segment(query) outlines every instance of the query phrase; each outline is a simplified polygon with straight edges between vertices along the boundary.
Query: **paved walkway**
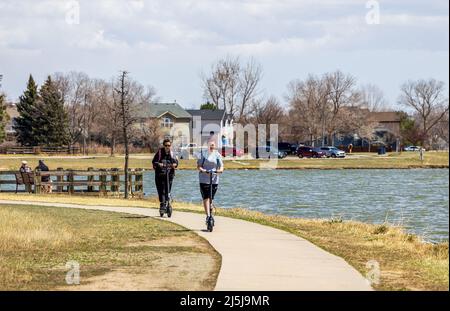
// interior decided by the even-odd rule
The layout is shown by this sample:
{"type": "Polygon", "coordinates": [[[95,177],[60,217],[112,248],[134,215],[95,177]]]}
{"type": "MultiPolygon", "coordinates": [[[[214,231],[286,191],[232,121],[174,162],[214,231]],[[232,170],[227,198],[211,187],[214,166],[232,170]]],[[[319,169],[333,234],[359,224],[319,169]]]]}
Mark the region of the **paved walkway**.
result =
{"type": "MultiPolygon", "coordinates": [[[[217,216],[214,232],[206,232],[204,223],[205,217],[200,214],[175,211],[170,221],[171,221],[194,231],[207,240],[222,256],[222,265],[216,285],[216,290],[226,291],[235,290],[350,290],[371,290],[370,286],[364,277],[341,258],[333,255],[325,251],[306,240],[281,230],[241,220],[217,216]]],[[[89,209],[135,214],[160,218],[157,209],[101,206],[87,206],[71,204],[32,202],[24,202],[0,200],[0,204],[20,204],[89,209]]]]}

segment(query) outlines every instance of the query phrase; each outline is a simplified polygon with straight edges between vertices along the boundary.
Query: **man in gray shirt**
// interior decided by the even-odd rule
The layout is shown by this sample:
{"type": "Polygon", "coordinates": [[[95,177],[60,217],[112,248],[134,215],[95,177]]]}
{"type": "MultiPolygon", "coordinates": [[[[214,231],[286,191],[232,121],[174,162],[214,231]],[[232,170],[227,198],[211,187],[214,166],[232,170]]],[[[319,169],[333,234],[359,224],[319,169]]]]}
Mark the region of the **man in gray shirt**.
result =
{"type": "Polygon", "coordinates": [[[200,189],[203,201],[203,204],[207,218],[206,220],[207,222],[210,216],[210,199],[213,200],[218,188],[219,180],[219,174],[224,171],[224,166],[223,162],[222,157],[216,149],[215,142],[211,141],[209,144],[208,151],[203,153],[200,158],[197,162],[197,166],[199,171],[199,175],[200,189]],[[210,173],[211,171],[215,173],[212,178],[212,196],[211,198],[210,179],[210,173]]]}

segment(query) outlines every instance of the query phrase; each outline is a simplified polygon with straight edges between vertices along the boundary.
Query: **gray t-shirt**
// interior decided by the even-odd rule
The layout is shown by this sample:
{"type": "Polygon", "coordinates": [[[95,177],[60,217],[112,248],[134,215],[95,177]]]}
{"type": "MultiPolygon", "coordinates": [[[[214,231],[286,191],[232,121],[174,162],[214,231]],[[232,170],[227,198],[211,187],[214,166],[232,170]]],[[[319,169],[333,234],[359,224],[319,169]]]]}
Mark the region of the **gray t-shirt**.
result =
{"type": "MultiPolygon", "coordinates": [[[[222,156],[216,151],[214,151],[214,152],[210,154],[209,152],[202,153],[201,157],[198,159],[197,164],[204,168],[206,170],[210,170],[222,168],[223,166],[222,156]]],[[[209,174],[201,172],[199,172],[199,180],[201,184],[209,184],[210,182],[210,178],[209,174]]],[[[216,175],[213,175],[212,183],[215,184],[219,184],[219,178],[218,174],[214,174],[216,175]]]]}

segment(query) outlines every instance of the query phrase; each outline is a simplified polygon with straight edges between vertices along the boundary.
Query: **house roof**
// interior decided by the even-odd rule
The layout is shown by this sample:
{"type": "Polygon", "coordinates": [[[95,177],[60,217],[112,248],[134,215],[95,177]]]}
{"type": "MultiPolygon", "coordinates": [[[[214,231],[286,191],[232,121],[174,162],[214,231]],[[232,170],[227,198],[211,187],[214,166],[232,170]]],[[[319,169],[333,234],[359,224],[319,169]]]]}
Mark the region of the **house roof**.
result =
{"type": "Polygon", "coordinates": [[[371,112],[369,116],[369,119],[372,121],[383,122],[400,122],[400,116],[398,112],[397,112],[391,111],[393,112],[371,112]]]}
{"type": "Polygon", "coordinates": [[[202,109],[198,110],[186,110],[187,112],[193,116],[199,116],[204,120],[222,120],[227,117],[225,110],[219,109],[214,110],[208,109],[202,109]]]}
{"type": "Polygon", "coordinates": [[[144,106],[142,113],[143,118],[144,117],[148,117],[157,118],[162,116],[167,113],[171,113],[174,117],[179,118],[189,118],[193,117],[177,103],[151,103],[151,104],[144,106]]]}

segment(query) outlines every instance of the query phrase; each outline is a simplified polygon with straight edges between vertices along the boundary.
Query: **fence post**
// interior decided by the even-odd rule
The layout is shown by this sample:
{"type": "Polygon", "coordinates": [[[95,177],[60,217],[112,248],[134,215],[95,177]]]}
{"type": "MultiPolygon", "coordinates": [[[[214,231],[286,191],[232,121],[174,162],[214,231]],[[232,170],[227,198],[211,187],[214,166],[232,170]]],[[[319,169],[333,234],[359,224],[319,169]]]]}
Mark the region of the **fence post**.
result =
{"type": "Polygon", "coordinates": [[[68,187],[68,191],[71,196],[74,192],[74,175],[73,170],[69,170],[68,175],[68,182],[70,183],[68,187]]]}
{"type": "Polygon", "coordinates": [[[129,169],[128,172],[128,185],[129,189],[128,193],[132,195],[132,196],[134,195],[134,191],[132,190],[134,190],[132,186],[133,177],[134,173],[134,169],[129,169]]]}
{"type": "Polygon", "coordinates": [[[111,177],[111,192],[119,192],[120,190],[120,175],[118,174],[119,170],[119,168],[112,168],[111,171],[112,172],[111,177]]]}
{"type": "MultiPolygon", "coordinates": [[[[64,176],[62,174],[58,174],[57,177],[57,182],[63,182],[64,180],[64,176]]],[[[57,186],[57,192],[63,192],[63,186],[57,186]]],[[[64,169],[60,167],[56,169],[58,170],[56,171],[61,171],[61,173],[64,169]]]]}
{"type": "Polygon", "coordinates": [[[99,179],[101,183],[99,189],[100,195],[106,195],[106,184],[107,178],[106,171],[108,170],[104,169],[100,169],[100,175],[99,179]]]}
{"type": "Polygon", "coordinates": [[[40,170],[38,169],[35,170],[34,179],[34,193],[36,194],[40,194],[41,192],[41,179],[40,170]]]}
{"type": "MultiPolygon", "coordinates": [[[[92,175],[88,175],[87,179],[88,183],[92,183],[94,180],[94,176],[92,175]]],[[[87,190],[87,192],[93,192],[93,186],[88,185],[87,190]]],[[[94,170],[94,168],[93,167],[89,167],[88,170],[88,172],[90,172],[94,170]]]]}
{"type": "Polygon", "coordinates": [[[141,168],[137,169],[136,168],[135,179],[135,192],[143,192],[143,169],[141,168]]]}

